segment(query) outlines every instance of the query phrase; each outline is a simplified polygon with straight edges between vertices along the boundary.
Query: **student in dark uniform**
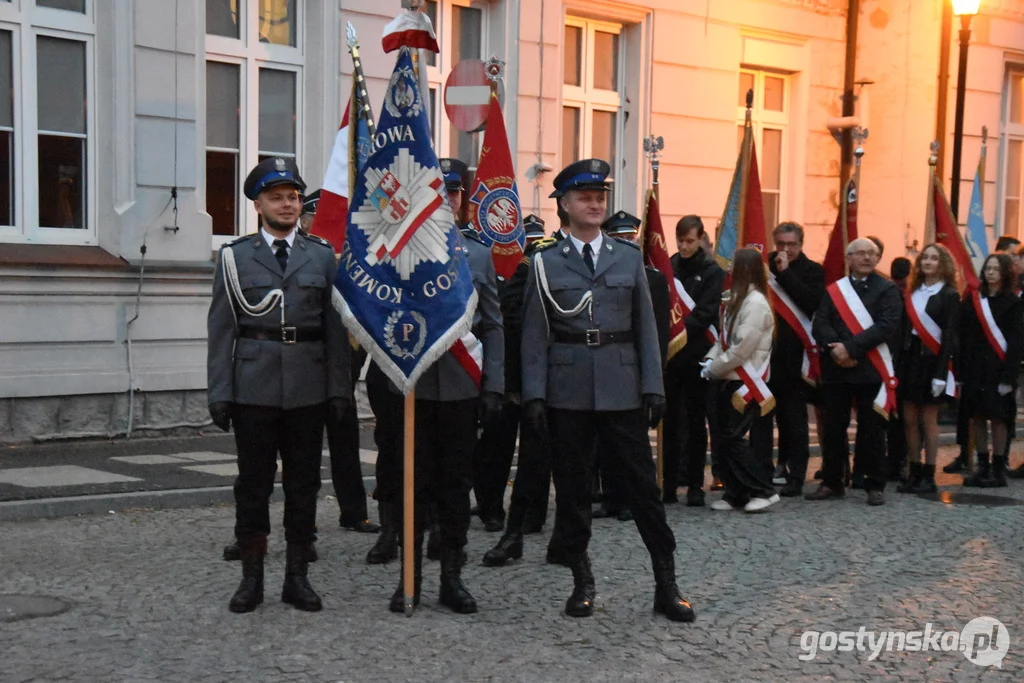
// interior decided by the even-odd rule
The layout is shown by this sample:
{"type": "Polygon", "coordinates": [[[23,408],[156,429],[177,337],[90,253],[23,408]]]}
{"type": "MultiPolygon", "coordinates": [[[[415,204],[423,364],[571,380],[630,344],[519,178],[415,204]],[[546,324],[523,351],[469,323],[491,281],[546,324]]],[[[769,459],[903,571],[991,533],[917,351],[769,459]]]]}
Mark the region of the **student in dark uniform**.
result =
{"type": "Polygon", "coordinates": [[[687,505],[697,507],[706,504],[703,489],[708,445],[707,416],[707,382],[700,377],[700,363],[714,343],[714,327],[718,320],[725,272],[700,245],[705,231],[703,223],[697,215],[688,215],[679,220],[676,227],[677,252],[671,259],[674,275],[685,293],[687,344],[669,362],[665,372],[665,386],[667,409],[664,431],[664,502],[677,502],[677,486],[687,485],[687,505]]]}
{"type": "Polygon", "coordinates": [[[951,385],[950,366],[956,357],[959,340],[960,297],[956,287],[956,267],[948,250],[939,244],[928,244],[918,255],[914,264],[904,305],[907,312],[903,319],[901,351],[898,362],[899,392],[902,404],[902,415],[909,460],[909,477],[896,488],[900,493],[931,493],[937,490],[934,478],[939,436],[938,409],[954,391],[951,385]],[[924,427],[925,461],[920,462],[921,434],[919,423],[924,427]]]}
{"type": "Polygon", "coordinates": [[[980,292],[968,294],[961,305],[960,320],[960,347],[958,377],[962,378],[961,409],[970,416],[977,456],[977,466],[974,474],[965,478],[964,486],[1002,487],[1007,485],[1005,466],[1010,424],[1015,416],[1016,408],[1014,396],[1021,359],[1024,352],[1024,303],[1014,292],[1015,285],[1010,257],[1005,254],[991,254],[985,261],[982,271],[980,292]],[[988,450],[989,425],[991,425],[992,449],[991,462],[988,450]]]}
{"type": "Polygon", "coordinates": [[[674,541],[657,488],[648,432],[664,415],[664,392],[656,326],[642,256],[636,245],[603,236],[599,227],[607,215],[608,163],[591,158],[567,166],[554,180],[559,203],[569,218],[569,238],[538,251],[529,273],[524,301],[522,346],[524,411],[527,420],[541,433],[549,433],[557,503],[556,528],[573,575],[574,589],[564,608],[568,616],[583,617],[593,615],[596,587],[587,551],[591,534],[589,475],[595,438],[613,452],[634,519],[651,557],[656,584],[654,610],[677,622],[695,619],[691,605],[680,597],[675,578],[674,541]]]}
{"type": "Polygon", "coordinates": [[[234,424],[239,473],[235,486],[236,519],[235,534],[241,553],[243,578],[228,607],[234,612],[251,612],[263,601],[264,560],[270,528],[269,499],[273,490],[277,456],[281,455],[285,508],[286,566],[282,600],[302,610],[320,611],[323,602],[310,586],[307,575],[310,547],[315,540],[316,498],[319,487],[324,420],[329,411],[340,420],[352,407],[352,384],[346,332],[332,304],[333,283],[337,267],[331,244],[297,230],[305,186],[293,161],[272,157],[255,166],[245,181],[244,190],[264,224],[258,234],[245,236],[221,248],[208,319],[208,396],[211,418],[225,431],[234,424]]]}

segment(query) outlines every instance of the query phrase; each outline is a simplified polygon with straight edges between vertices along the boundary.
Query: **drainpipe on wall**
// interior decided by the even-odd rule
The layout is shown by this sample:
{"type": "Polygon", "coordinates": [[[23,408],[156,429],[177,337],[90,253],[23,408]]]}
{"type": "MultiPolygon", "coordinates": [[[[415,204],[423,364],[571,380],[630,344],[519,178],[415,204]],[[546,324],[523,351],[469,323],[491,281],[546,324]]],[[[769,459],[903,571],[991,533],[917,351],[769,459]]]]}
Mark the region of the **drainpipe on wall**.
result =
{"type": "MultiPolygon", "coordinates": [[[[856,71],[857,32],[860,4],[859,0],[849,0],[847,13],[845,66],[843,92],[842,117],[852,117],[855,112],[855,99],[854,90],[856,71]]],[[[843,128],[841,140],[841,161],[839,190],[841,194],[851,174],[853,162],[853,127],[843,128]]]]}
{"type": "MultiPolygon", "coordinates": [[[[949,84],[949,68],[951,44],[951,35],[953,19],[953,10],[952,3],[948,0],[942,0],[942,15],[941,19],[937,101],[935,139],[944,145],[946,138],[946,132],[949,84]]],[[[944,179],[944,151],[941,147],[937,157],[936,174],[940,181],[944,179]]]]}

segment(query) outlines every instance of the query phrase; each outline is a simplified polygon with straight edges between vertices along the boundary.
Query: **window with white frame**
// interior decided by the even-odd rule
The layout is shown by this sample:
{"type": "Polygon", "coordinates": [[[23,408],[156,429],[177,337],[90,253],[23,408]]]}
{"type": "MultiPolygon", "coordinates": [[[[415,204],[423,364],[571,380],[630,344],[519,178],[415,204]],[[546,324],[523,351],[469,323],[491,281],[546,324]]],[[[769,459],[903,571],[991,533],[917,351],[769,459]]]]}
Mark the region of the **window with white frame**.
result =
{"type": "Polygon", "coordinates": [[[440,55],[427,54],[427,78],[430,89],[430,114],[435,146],[439,155],[461,159],[471,167],[475,167],[479,157],[481,138],[480,132],[469,133],[461,131],[451,125],[444,113],[442,97],[444,83],[453,67],[464,59],[476,59],[487,60],[490,56],[488,44],[488,16],[492,3],[486,0],[427,0],[423,8],[433,23],[441,51],[440,55]]]}
{"type": "Polygon", "coordinates": [[[1007,69],[1003,100],[1004,104],[1003,121],[1001,137],[1001,166],[999,176],[999,197],[997,225],[1001,225],[998,234],[1020,235],[1024,226],[1024,212],[1021,207],[1024,200],[1024,67],[1007,69]]]}
{"type": "Polygon", "coordinates": [[[751,69],[741,69],[740,74],[737,105],[738,143],[742,141],[748,91],[753,89],[752,124],[757,153],[759,175],[763,199],[766,227],[769,234],[779,222],[782,211],[785,186],[788,138],[787,133],[791,102],[790,91],[790,80],[785,74],[751,69]]]}
{"type": "Polygon", "coordinates": [[[301,165],[299,142],[302,138],[301,118],[303,56],[301,15],[304,0],[206,0],[206,181],[207,211],[212,217],[214,238],[256,232],[259,218],[241,202],[243,180],[254,165],[269,157],[291,158],[301,165]]]}
{"type": "MultiPolygon", "coordinates": [[[[574,17],[567,17],[564,27],[562,105],[562,146],[560,163],[562,167],[582,158],[598,158],[606,160],[611,166],[613,180],[622,160],[621,146],[623,125],[622,106],[623,64],[622,25],[574,17]]],[[[608,204],[609,211],[614,210],[621,193],[614,184],[608,204]]]]}
{"type": "Polygon", "coordinates": [[[11,242],[66,244],[96,244],[92,179],[95,175],[94,106],[94,9],[92,0],[24,0],[0,2],[0,168],[0,240],[11,242]]]}

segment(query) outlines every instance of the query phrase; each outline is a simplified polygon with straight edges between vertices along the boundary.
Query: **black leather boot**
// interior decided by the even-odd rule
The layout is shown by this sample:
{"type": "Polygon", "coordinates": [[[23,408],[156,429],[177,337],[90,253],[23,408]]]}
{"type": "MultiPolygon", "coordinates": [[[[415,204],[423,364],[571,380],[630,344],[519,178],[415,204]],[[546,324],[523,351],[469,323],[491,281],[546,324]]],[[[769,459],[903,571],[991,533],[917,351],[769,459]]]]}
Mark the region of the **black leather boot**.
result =
{"type": "Polygon", "coordinates": [[[441,565],[439,602],[458,613],[465,614],[475,613],[477,609],[476,601],[468,591],[461,579],[462,557],[464,553],[459,549],[446,548],[441,551],[440,559],[441,565]]]}
{"type": "Polygon", "coordinates": [[[312,588],[307,578],[309,551],[309,544],[295,543],[289,542],[286,549],[286,570],[282,593],[282,601],[304,611],[319,611],[323,608],[320,596],[312,588]]]}
{"type": "Polygon", "coordinates": [[[922,476],[922,464],[918,462],[909,462],[909,473],[906,479],[899,484],[896,489],[898,493],[916,493],[915,489],[920,485],[922,476]]]}
{"type": "Polygon", "coordinates": [[[241,550],[237,540],[232,540],[232,542],[224,547],[222,556],[224,561],[237,561],[241,559],[241,550]]]}
{"type": "Polygon", "coordinates": [[[392,503],[381,501],[379,505],[380,529],[375,543],[367,553],[366,560],[367,564],[384,564],[398,558],[399,549],[398,536],[398,525],[395,519],[396,508],[392,503]]]}
{"type": "MultiPolygon", "coordinates": [[[[418,606],[420,602],[422,582],[422,564],[423,558],[422,545],[423,537],[420,535],[414,538],[414,589],[413,602],[414,606],[418,606]]],[[[389,602],[389,611],[396,613],[404,613],[405,607],[405,597],[403,577],[404,577],[404,568],[403,568],[398,585],[389,602]]]]}
{"type": "Polygon", "coordinates": [[[1006,471],[1006,464],[1007,458],[1004,456],[993,456],[992,463],[987,476],[981,480],[980,485],[985,488],[996,488],[1008,486],[1006,471]]]}
{"type": "Polygon", "coordinates": [[[485,553],[482,561],[485,566],[496,567],[505,565],[508,561],[521,559],[523,554],[523,528],[525,520],[525,509],[517,500],[513,500],[510,504],[504,533],[496,545],[485,553]]]}
{"type": "Polygon", "coordinates": [[[965,477],[963,483],[963,487],[979,487],[983,486],[982,482],[989,478],[989,457],[988,453],[978,453],[976,467],[973,473],[965,477]]]}
{"type": "Polygon", "coordinates": [[[953,474],[964,472],[968,470],[968,464],[966,454],[961,453],[950,463],[943,467],[944,473],[953,474]]]}
{"type": "Polygon", "coordinates": [[[238,540],[242,565],[243,577],[229,604],[230,611],[237,613],[244,613],[253,611],[257,606],[263,602],[264,594],[264,558],[266,554],[267,541],[265,536],[258,536],[238,540]]]}
{"type": "Polygon", "coordinates": [[[934,477],[935,473],[935,465],[923,464],[921,467],[920,475],[916,483],[913,484],[908,493],[921,494],[933,493],[937,492],[937,488],[934,477]]]}
{"type": "Polygon", "coordinates": [[[585,552],[580,557],[572,560],[571,565],[574,582],[573,592],[567,601],[564,614],[574,617],[587,617],[593,614],[596,595],[596,589],[594,577],[592,573],[589,557],[585,552]]]}
{"type": "Polygon", "coordinates": [[[503,566],[512,560],[518,560],[522,558],[523,552],[523,533],[519,530],[506,530],[495,547],[487,551],[483,557],[483,565],[491,567],[498,567],[503,566]]]}
{"type": "Polygon", "coordinates": [[[681,597],[676,583],[674,561],[671,557],[666,560],[659,560],[654,563],[654,572],[656,587],[653,609],[656,613],[663,614],[672,621],[683,622],[694,622],[695,614],[689,602],[681,597]]]}

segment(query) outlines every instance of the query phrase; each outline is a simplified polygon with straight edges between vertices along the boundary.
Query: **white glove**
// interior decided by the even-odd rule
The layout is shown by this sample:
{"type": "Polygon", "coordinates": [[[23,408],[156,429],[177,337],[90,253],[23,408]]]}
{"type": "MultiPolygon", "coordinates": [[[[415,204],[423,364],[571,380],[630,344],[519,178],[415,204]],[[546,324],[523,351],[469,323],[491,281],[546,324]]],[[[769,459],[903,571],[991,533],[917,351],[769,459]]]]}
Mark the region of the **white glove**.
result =
{"type": "Polygon", "coordinates": [[[711,379],[710,367],[712,363],[712,359],[706,358],[698,364],[701,368],[700,377],[707,380],[711,379]]]}
{"type": "Polygon", "coordinates": [[[997,386],[997,391],[1000,396],[1005,396],[1009,394],[1013,391],[1013,387],[1011,385],[1002,383],[997,386]]]}
{"type": "Polygon", "coordinates": [[[931,382],[931,390],[933,397],[939,397],[945,392],[946,388],[946,380],[934,379],[931,382]]]}

